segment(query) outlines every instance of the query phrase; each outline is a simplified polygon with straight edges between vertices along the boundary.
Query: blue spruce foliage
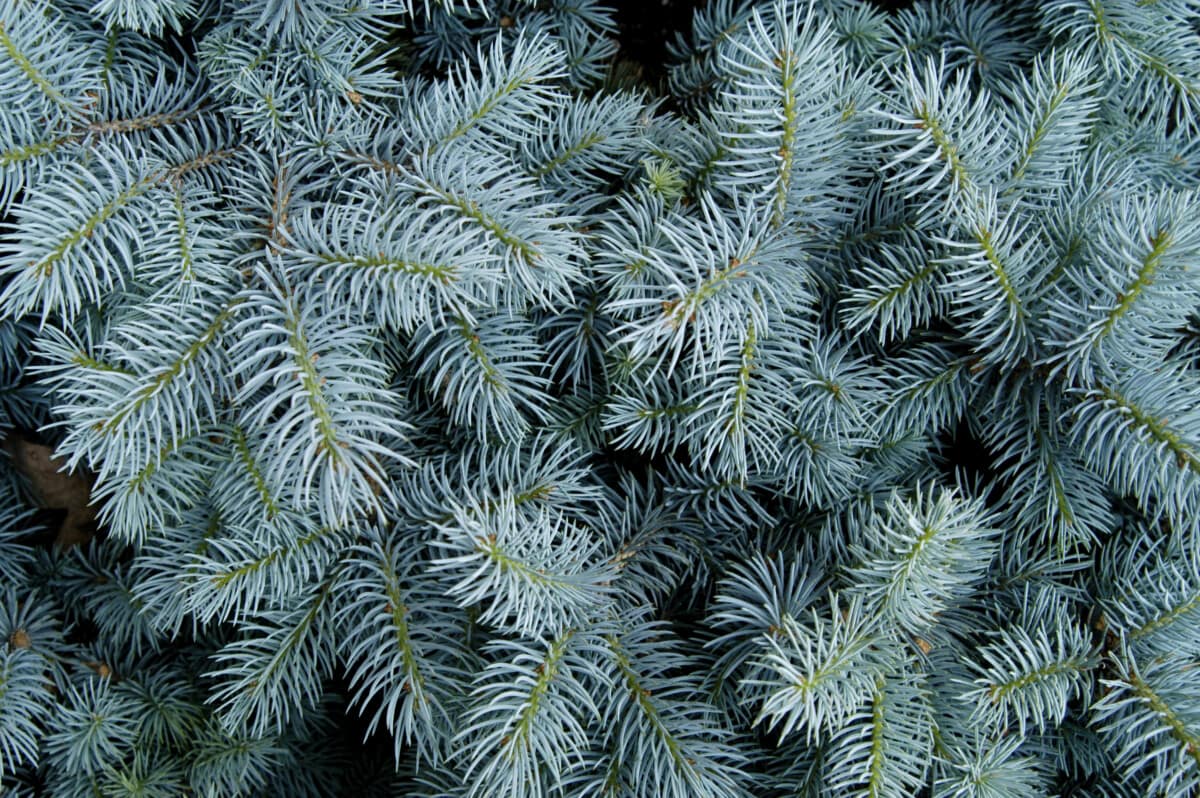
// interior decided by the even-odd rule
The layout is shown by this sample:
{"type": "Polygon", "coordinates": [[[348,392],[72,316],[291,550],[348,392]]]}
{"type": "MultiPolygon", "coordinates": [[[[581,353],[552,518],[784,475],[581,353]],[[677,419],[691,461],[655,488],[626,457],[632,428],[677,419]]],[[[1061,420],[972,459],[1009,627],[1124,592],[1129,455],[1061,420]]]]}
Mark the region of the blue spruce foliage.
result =
{"type": "Polygon", "coordinates": [[[0,0],[0,796],[14,798],[423,796],[427,798],[1112,798],[1200,796],[1200,20],[1197,0],[923,0],[891,13],[862,0],[710,0],[655,65],[619,45],[616,12],[593,0],[0,0]]]}

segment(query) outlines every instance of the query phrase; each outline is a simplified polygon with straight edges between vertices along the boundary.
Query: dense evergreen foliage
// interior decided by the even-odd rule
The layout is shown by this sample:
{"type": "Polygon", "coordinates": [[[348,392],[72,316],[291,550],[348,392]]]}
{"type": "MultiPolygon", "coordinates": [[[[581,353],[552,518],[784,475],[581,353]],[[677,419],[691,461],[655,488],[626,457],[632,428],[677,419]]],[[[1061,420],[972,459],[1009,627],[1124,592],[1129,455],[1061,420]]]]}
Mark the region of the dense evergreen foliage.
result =
{"type": "Polygon", "coordinates": [[[0,0],[0,635],[0,794],[7,796],[513,796],[981,798],[1188,796],[1200,793],[1200,10],[1197,0],[923,1],[895,13],[855,0],[710,0],[659,65],[618,46],[616,17],[600,0],[0,0]]]}

